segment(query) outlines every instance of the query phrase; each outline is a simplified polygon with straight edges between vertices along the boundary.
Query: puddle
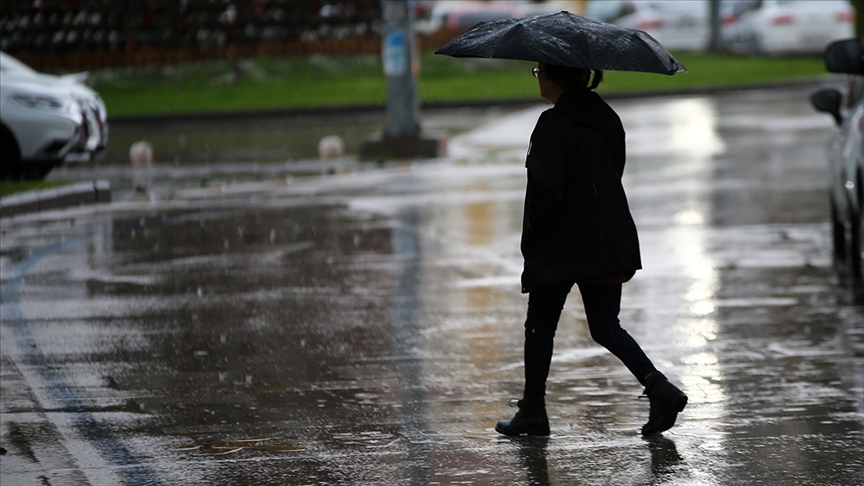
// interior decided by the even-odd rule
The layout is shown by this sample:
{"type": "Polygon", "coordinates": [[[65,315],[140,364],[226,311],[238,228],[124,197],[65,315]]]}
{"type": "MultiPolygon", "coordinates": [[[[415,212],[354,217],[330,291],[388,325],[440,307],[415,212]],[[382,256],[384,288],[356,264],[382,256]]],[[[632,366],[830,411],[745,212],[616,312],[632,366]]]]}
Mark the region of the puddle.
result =
{"type": "Polygon", "coordinates": [[[303,448],[294,444],[283,442],[274,442],[269,438],[247,438],[243,439],[235,439],[207,442],[186,444],[170,448],[173,451],[195,451],[195,455],[222,455],[229,454],[245,450],[249,450],[273,452],[292,452],[304,450],[303,448]]]}

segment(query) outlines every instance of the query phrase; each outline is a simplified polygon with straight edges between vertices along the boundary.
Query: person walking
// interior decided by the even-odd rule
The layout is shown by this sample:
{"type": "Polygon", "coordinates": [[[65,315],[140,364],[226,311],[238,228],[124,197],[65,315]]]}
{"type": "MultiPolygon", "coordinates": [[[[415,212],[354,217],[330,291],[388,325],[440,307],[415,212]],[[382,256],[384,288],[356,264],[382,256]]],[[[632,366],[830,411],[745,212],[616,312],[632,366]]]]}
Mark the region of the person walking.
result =
{"type": "Polygon", "coordinates": [[[643,436],[655,435],[671,428],[687,403],[687,396],[658,371],[635,340],[621,326],[618,318],[623,283],[631,279],[641,265],[637,233],[621,181],[625,162],[625,133],[618,115],[594,90],[602,79],[602,71],[540,63],[532,72],[538,80],[541,96],[555,105],[541,114],[532,133],[526,159],[527,179],[521,246],[523,257],[522,292],[529,294],[524,343],[525,382],[523,398],[516,403],[518,410],[512,420],[501,420],[494,429],[504,435],[550,435],[550,430],[545,405],[545,390],[553,352],[553,341],[565,299],[575,284],[581,293],[591,337],[622,361],[643,387],[650,403],[649,418],[640,431],[643,436]]]}

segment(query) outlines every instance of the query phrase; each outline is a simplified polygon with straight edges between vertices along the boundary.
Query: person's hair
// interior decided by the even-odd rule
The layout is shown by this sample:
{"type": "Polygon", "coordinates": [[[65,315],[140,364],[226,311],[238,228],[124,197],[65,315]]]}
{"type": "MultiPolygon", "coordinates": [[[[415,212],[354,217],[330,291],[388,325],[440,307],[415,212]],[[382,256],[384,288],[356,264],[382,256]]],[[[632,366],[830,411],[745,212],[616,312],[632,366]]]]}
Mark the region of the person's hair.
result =
{"type": "Polygon", "coordinates": [[[565,91],[571,91],[579,89],[586,89],[593,90],[599,85],[603,78],[603,71],[577,68],[552,64],[544,64],[544,70],[546,78],[555,82],[564,88],[565,91]]]}

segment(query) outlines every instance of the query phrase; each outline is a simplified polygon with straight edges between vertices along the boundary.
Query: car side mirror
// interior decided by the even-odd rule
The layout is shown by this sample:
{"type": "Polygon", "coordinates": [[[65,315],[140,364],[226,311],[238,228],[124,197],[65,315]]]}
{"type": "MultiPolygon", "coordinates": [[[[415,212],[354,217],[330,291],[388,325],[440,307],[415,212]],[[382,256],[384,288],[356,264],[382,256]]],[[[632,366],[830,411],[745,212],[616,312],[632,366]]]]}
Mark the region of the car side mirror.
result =
{"type": "Polygon", "coordinates": [[[810,96],[811,103],[817,111],[831,114],[838,126],[842,125],[843,121],[843,117],[841,113],[841,108],[843,97],[842,93],[838,90],[833,88],[827,88],[818,91],[810,96]]]}
{"type": "Polygon", "coordinates": [[[830,72],[834,73],[855,74],[864,74],[864,51],[860,40],[856,39],[845,39],[832,42],[826,48],[824,54],[824,58],[826,69],[830,72]]]}

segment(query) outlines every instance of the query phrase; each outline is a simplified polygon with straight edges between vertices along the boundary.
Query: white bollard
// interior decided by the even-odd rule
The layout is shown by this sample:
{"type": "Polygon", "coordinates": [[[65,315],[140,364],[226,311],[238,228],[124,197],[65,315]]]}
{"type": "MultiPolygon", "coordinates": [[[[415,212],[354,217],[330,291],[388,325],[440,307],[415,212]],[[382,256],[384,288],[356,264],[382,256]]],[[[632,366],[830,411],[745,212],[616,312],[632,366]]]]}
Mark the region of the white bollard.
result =
{"type": "Polygon", "coordinates": [[[340,136],[334,135],[322,137],[319,143],[319,157],[323,160],[331,160],[340,158],[344,156],[344,143],[340,136]]]}
{"type": "Polygon", "coordinates": [[[133,183],[134,191],[133,200],[140,201],[152,201],[149,191],[149,187],[152,182],[152,174],[153,152],[152,144],[146,141],[138,141],[131,145],[129,151],[129,157],[133,167],[133,183]]]}

